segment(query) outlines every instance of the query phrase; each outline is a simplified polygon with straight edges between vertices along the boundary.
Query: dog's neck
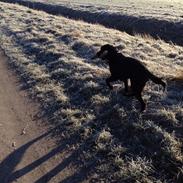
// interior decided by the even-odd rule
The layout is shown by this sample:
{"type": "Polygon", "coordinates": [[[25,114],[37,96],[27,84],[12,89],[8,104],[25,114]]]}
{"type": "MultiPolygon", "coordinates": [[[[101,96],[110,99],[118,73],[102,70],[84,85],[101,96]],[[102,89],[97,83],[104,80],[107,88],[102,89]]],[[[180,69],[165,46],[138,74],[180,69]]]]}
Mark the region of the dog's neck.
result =
{"type": "Polygon", "coordinates": [[[108,62],[113,62],[114,64],[114,62],[119,60],[119,58],[122,59],[120,58],[125,58],[125,57],[122,53],[116,52],[114,52],[114,53],[107,56],[106,59],[108,62]]]}

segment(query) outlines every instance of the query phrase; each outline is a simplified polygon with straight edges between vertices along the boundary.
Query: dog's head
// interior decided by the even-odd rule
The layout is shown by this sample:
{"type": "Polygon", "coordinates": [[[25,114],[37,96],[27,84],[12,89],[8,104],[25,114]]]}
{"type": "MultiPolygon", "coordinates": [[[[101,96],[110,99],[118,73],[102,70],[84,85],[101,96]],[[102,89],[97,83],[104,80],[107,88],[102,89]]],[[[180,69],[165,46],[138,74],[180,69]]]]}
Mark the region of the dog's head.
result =
{"type": "Polygon", "coordinates": [[[111,58],[113,55],[117,53],[117,51],[116,47],[113,46],[109,44],[106,44],[102,46],[101,47],[100,51],[96,53],[96,54],[93,58],[93,59],[98,58],[100,58],[104,60],[107,59],[107,60],[111,58]]]}

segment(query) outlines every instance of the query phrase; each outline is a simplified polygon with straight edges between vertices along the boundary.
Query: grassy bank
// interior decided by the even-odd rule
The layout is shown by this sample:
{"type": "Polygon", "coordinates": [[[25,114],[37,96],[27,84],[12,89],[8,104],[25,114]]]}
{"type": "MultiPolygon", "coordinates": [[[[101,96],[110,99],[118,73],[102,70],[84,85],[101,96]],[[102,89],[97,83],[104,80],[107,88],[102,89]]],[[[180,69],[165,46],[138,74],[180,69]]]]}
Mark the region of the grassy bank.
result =
{"type": "Polygon", "coordinates": [[[39,0],[1,0],[2,1],[12,3],[16,3],[35,9],[44,11],[48,13],[56,15],[61,15],[70,18],[78,20],[83,20],[90,23],[98,23],[107,27],[112,28],[129,33],[131,35],[142,34],[146,34],[150,35],[155,38],[160,38],[168,42],[172,42],[179,45],[183,46],[183,39],[181,35],[183,34],[182,14],[182,10],[181,8],[183,5],[180,1],[176,0],[176,2],[166,1],[157,1],[155,2],[151,0],[147,3],[146,0],[130,1],[121,1],[117,7],[118,2],[108,1],[106,3],[102,2],[90,1],[87,3],[82,4],[82,0],[73,2],[59,0],[57,1],[47,0],[49,1],[39,0]]]}
{"type": "MultiPolygon", "coordinates": [[[[78,182],[89,180],[95,182],[142,182],[146,183],[155,182],[165,183],[172,182],[181,182],[183,157],[182,150],[182,134],[183,126],[182,122],[183,114],[183,103],[182,82],[180,74],[182,70],[183,47],[167,44],[160,40],[154,40],[146,36],[142,37],[139,36],[133,37],[125,33],[99,26],[55,16],[16,5],[3,3],[0,3],[0,40],[1,46],[9,57],[11,66],[21,78],[22,82],[22,89],[28,90],[31,96],[35,98],[41,103],[42,109],[41,117],[47,117],[51,126],[60,125],[61,130],[58,129],[53,135],[62,135],[65,139],[67,143],[67,148],[73,151],[70,161],[66,166],[72,164],[77,167],[72,177],[68,177],[64,182],[72,182],[71,180],[78,182]],[[100,60],[92,60],[90,59],[100,47],[101,45],[106,43],[115,44],[125,54],[141,60],[154,73],[166,79],[168,85],[167,92],[163,93],[161,89],[156,85],[150,82],[147,85],[144,92],[144,97],[148,102],[148,108],[146,112],[142,114],[139,113],[139,104],[134,98],[127,98],[122,95],[123,86],[116,84],[114,91],[109,91],[105,83],[105,78],[110,74],[106,64],[100,60]]],[[[59,172],[52,171],[52,178],[59,172]]]]}

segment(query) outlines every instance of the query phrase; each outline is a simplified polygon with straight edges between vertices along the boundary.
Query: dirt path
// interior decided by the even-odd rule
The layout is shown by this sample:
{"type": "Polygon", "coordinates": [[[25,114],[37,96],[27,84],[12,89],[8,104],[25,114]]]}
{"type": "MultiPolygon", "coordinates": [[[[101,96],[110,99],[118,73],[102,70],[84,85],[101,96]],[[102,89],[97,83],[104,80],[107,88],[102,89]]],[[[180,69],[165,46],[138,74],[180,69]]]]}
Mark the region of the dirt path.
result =
{"type": "Polygon", "coordinates": [[[38,120],[34,120],[33,118],[36,114],[38,110],[38,107],[35,107],[35,104],[31,103],[26,95],[25,91],[20,90],[19,84],[16,78],[12,72],[8,68],[7,63],[7,59],[0,49],[0,183],[18,182],[19,183],[46,182],[59,182],[65,179],[70,175],[71,171],[67,168],[64,167],[62,171],[58,171],[54,173],[55,168],[67,157],[64,151],[62,152],[60,147],[56,146],[52,139],[50,137],[51,132],[46,127],[42,127],[44,123],[38,120]],[[52,171],[52,174],[48,173],[52,171]]]}

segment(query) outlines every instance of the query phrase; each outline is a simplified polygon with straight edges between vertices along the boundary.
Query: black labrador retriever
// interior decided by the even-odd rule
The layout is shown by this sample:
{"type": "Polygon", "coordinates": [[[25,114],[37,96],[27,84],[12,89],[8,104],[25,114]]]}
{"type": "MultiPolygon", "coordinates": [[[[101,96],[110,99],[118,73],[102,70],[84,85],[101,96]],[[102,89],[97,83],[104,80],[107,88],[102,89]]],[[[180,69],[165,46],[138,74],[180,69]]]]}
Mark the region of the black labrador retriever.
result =
{"type": "Polygon", "coordinates": [[[108,62],[111,75],[110,77],[106,79],[106,82],[110,89],[113,89],[113,86],[109,83],[111,82],[119,80],[123,81],[125,84],[125,89],[126,95],[130,96],[134,96],[137,98],[141,105],[141,111],[143,111],[146,109],[146,105],[143,99],[141,94],[145,85],[148,80],[152,80],[154,83],[162,85],[165,91],[166,85],[166,83],[160,78],[151,73],[141,62],[136,59],[129,57],[127,57],[120,53],[119,54],[117,50],[114,46],[107,44],[101,47],[100,51],[96,53],[96,56],[92,59],[99,58],[109,61],[108,62]],[[128,90],[128,79],[130,79],[131,85],[131,92],[127,94],[128,90]]]}

